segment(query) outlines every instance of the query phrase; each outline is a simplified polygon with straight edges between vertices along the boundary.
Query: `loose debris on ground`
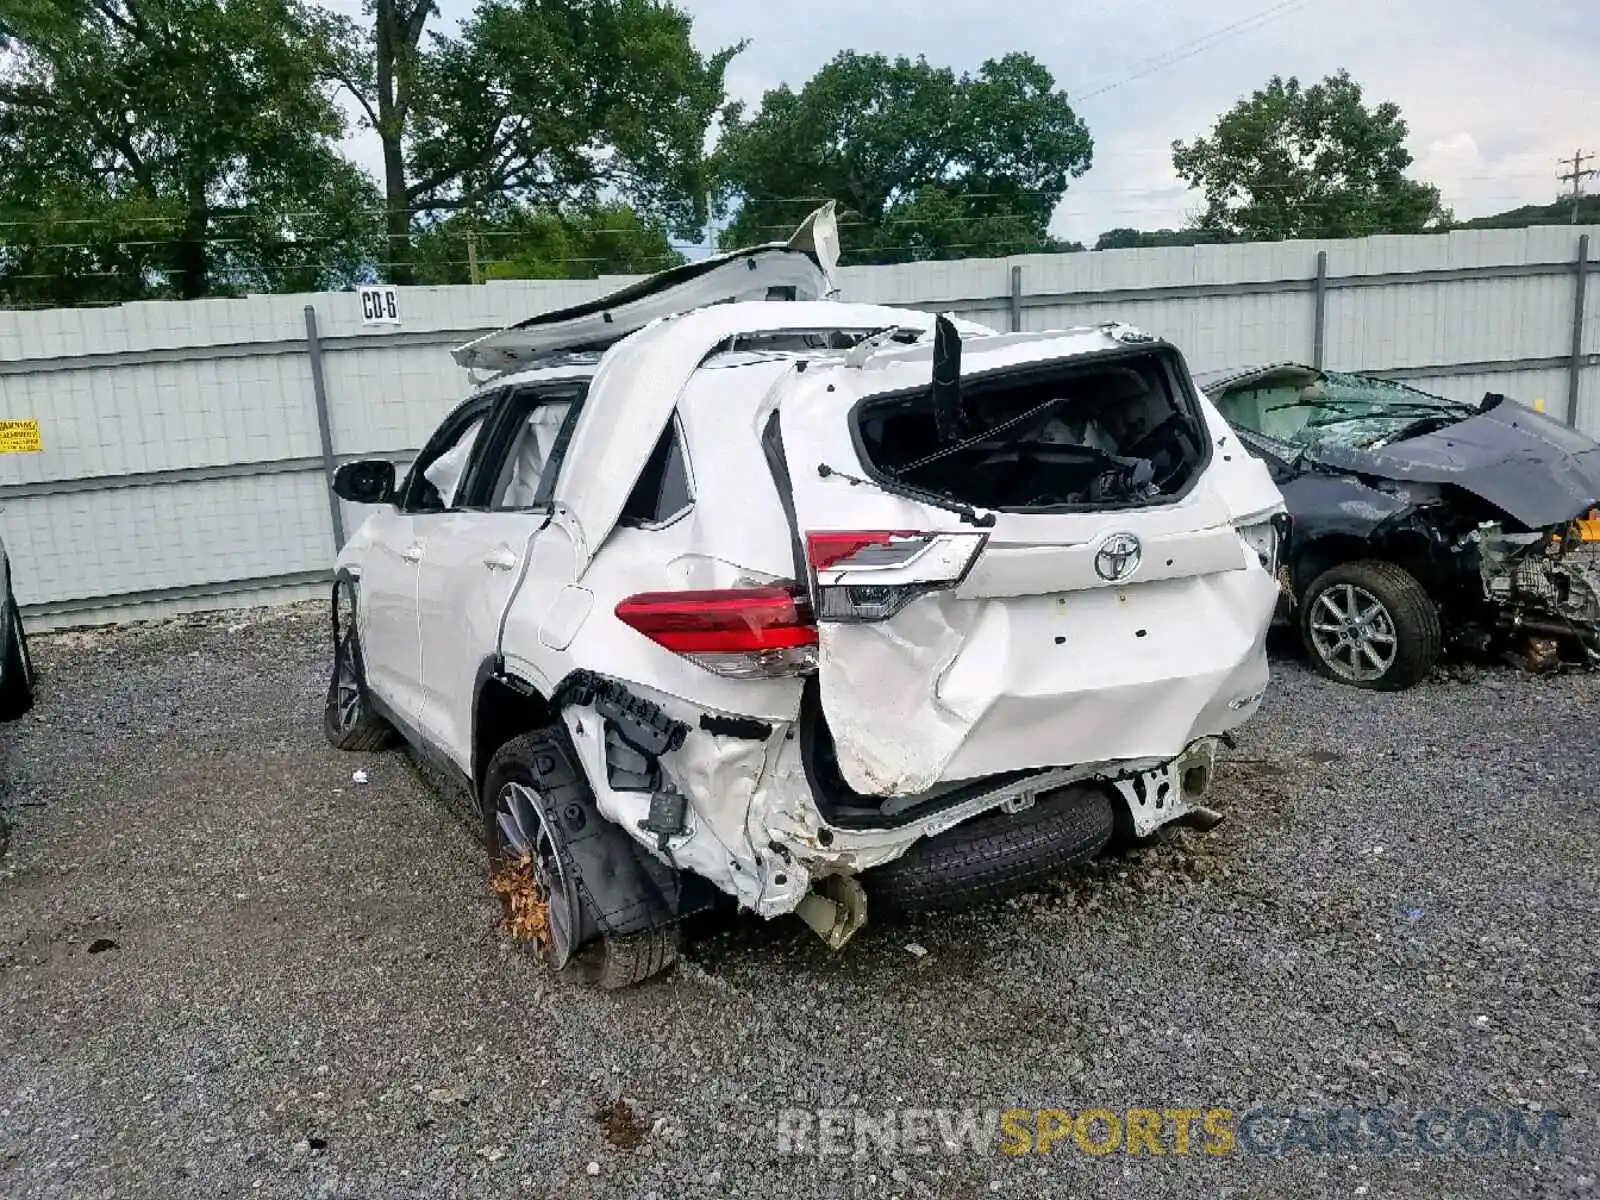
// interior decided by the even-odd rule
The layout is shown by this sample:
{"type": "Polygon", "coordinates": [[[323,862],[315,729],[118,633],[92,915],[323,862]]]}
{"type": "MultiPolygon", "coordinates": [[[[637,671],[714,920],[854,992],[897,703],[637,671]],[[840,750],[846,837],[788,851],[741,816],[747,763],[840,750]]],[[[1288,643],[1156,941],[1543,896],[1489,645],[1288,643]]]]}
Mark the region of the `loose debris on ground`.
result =
{"type": "Polygon", "coordinates": [[[0,1193],[8,1197],[151,1196],[915,1197],[1036,1196],[1592,1196],[1600,1165],[1600,864],[1600,677],[1529,677],[1498,666],[1453,666],[1413,692],[1377,696],[1330,684],[1283,659],[1266,708],[1220,767],[1215,802],[1230,820],[1205,837],[1181,833],[998,906],[866,930],[833,955],[797,922],[718,918],[691,929],[682,964],[662,981],[608,995],[550,975],[507,937],[473,814],[454,811],[401,752],[351,757],[325,748],[319,727],[328,651],[321,608],[308,606],[36,639],[42,699],[25,721],[0,730],[14,835],[0,870],[0,1193]],[[1044,1158],[980,1152],[785,1158],[776,1136],[784,1110],[1002,1109],[1010,1107],[1481,1108],[1561,1119],[1560,1147],[1522,1154],[1085,1155],[1066,1143],[1044,1158]]]}

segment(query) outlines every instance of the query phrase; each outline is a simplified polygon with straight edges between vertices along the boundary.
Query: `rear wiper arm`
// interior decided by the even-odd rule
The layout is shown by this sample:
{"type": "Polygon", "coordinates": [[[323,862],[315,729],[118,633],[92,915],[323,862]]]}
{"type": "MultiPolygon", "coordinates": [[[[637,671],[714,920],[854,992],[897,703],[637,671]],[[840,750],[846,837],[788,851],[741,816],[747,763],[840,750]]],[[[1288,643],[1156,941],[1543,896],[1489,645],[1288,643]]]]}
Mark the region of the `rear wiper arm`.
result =
{"type": "Polygon", "coordinates": [[[964,522],[979,528],[992,528],[996,523],[996,516],[992,513],[981,513],[975,508],[959,501],[900,484],[869,480],[837,470],[825,464],[819,464],[816,469],[820,478],[838,477],[854,486],[861,485],[875,487],[889,494],[943,508],[956,514],[964,522]]]}

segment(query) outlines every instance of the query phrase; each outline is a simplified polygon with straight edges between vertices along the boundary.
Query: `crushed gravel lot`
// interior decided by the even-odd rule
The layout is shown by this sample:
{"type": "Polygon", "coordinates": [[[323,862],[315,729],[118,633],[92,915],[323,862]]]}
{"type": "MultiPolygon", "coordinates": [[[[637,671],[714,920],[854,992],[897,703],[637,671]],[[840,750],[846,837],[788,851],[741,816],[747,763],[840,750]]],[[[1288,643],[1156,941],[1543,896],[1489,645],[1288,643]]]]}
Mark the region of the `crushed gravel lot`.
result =
{"type": "Polygon", "coordinates": [[[0,871],[0,1196],[29,1196],[730,1196],[1508,1196],[1593,1195],[1600,1163],[1600,676],[1530,679],[1497,667],[1453,671],[1403,695],[1371,695],[1318,680],[1294,659],[1280,660],[1267,708],[1230,751],[1214,802],[1228,823],[1094,868],[1000,907],[867,930],[836,956],[794,920],[727,919],[695,929],[675,973],[627,993],[601,994],[548,974],[503,939],[474,829],[399,752],[347,756],[326,748],[319,729],[327,656],[321,608],[305,606],[35,639],[42,699],[32,716],[0,731],[17,829],[0,871]],[[991,1121],[983,1149],[796,1157],[779,1153],[781,1111],[1209,1108],[1292,1111],[1476,1109],[1559,1125],[1557,1144],[1426,1152],[1406,1135],[1385,1155],[1369,1142],[1328,1152],[1256,1127],[1270,1153],[1207,1154],[1191,1152],[1085,1154],[1069,1135],[1048,1155],[1005,1156],[991,1121]]]}

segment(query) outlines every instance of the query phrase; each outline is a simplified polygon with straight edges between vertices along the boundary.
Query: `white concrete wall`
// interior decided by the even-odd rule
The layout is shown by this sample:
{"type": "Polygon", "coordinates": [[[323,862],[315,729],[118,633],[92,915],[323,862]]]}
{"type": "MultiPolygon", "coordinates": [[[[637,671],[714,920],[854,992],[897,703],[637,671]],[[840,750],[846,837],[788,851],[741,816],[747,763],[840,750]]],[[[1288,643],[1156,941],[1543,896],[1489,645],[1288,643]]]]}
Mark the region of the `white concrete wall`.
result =
{"type": "MultiPolygon", "coordinates": [[[[402,289],[400,327],[364,326],[356,293],[134,304],[102,309],[0,312],[0,418],[38,418],[45,448],[40,455],[0,455],[0,530],[13,561],[17,592],[34,627],[164,615],[237,597],[240,604],[306,596],[334,555],[303,309],[315,308],[321,338],[335,454],[409,457],[472,381],[449,359],[449,348],[531,314],[605,294],[628,281],[614,278],[587,282],[505,281],[480,286],[402,289]]],[[[1012,269],[1021,268],[1020,327],[1034,330],[1123,319],[1166,337],[1199,369],[1313,357],[1317,253],[1326,251],[1325,364],[1342,370],[1402,371],[1413,385],[1468,400],[1496,390],[1562,415],[1567,404],[1578,237],[1589,234],[1591,260],[1600,258],[1600,229],[1546,228],[1426,236],[1121,251],[845,269],[843,298],[960,313],[1003,329],[1012,322],[1012,269]],[[1411,275],[1350,287],[1353,277],[1411,275]]],[[[1590,272],[1577,425],[1600,437],[1600,272],[1590,272]]],[[[347,529],[361,515],[346,505],[347,529]]]]}

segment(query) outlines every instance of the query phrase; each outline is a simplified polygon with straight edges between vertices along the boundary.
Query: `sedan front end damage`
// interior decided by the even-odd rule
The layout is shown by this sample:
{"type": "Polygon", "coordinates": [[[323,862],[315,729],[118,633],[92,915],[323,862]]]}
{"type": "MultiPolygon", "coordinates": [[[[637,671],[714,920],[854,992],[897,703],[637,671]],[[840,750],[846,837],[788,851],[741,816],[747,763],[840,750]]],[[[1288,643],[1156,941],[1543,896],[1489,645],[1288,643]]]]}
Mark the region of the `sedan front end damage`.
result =
{"type": "Polygon", "coordinates": [[[1499,630],[1566,645],[1591,666],[1600,666],[1600,542],[1585,542],[1583,522],[1531,533],[1507,533],[1499,523],[1487,522],[1469,536],[1475,548],[1483,595],[1499,630]]]}
{"type": "Polygon", "coordinates": [[[1298,624],[1313,661],[1324,673],[1356,686],[1389,689],[1411,686],[1425,676],[1444,649],[1452,645],[1502,656],[1521,666],[1547,670],[1562,663],[1600,666],[1600,524],[1591,517],[1600,501],[1600,443],[1495,393],[1473,406],[1375,378],[1280,364],[1208,375],[1201,381],[1248,448],[1269,467],[1284,496],[1296,530],[1288,572],[1298,624]]]}

